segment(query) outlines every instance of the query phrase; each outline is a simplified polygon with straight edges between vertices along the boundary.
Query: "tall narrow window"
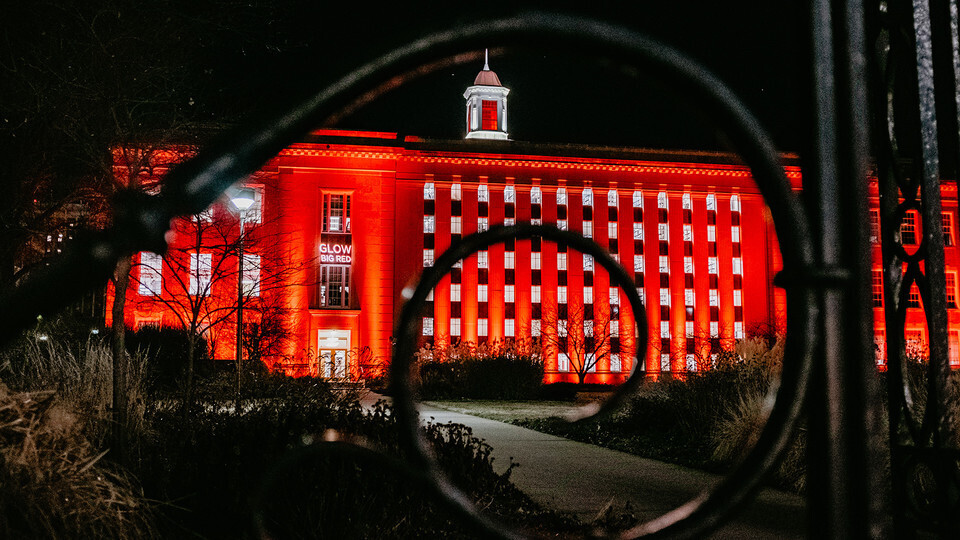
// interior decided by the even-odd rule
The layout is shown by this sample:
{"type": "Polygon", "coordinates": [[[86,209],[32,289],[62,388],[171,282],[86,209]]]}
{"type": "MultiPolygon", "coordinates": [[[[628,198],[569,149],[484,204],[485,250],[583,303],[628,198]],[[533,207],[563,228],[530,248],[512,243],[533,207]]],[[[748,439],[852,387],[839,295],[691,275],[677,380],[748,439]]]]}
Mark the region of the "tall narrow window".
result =
{"type": "Polygon", "coordinates": [[[344,194],[324,194],[323,199],[323,218],[322,231],[325,233],[349,233],[351,230],[350,222],[351,196],[344,194]]]}
{"type": "Polygon", "coordinates": [[[491,100],[481,100],[482,114],[482,130],[497,131],[498,129],[498,105],[497,101],[491,100]]]}
{"type": "Polygon", "coordinates": [[[953,221],[953,214],[950,212],[942,212],[942,226],[944,238],[944,246],[954,246],[953,221]]]}
{"type": "Polygon", "coordinates": [[[946,281],[945,285],[946,293],[946,302],[948,308],[957,309],[956,290],[956,274],[953,272],[946,272],[945,277],[946,281]]]}
{"type": "Polygon", "coordinates": [[[162,288],[162,256],[151,252],[140,252],[140,264],[138,293],[143,296],[156,296],[161,294],[162,288]]]}
{"type": "Polygon", "coordinates": [[[256,297],[260,296],[260,281],[261,259],[259,255],[253,254],[244,254],[243,259],[243,277],[242,282],[243,290],[243,294],[248,297],[256,297]]]}
{"type": "Polygon", "coordinates": [[[349,306],[349,286],[350,270],[349,266],[341,265],[325,265],[320,267],[320,307],[345,308],[349,306]]]}
{"type": "MultiPolygon", "coordinates": [[[[872,273],[872,303],[873,307],[883,307],[883,276],[881,270],[874,270],[872,273]]],[[[948,299],[949,297],[949,288],[948,290],[948,299]]]]}
{"type": "Polygon", "coordinates": [[[212,254],[208,253],[190,253],[190,271],[189,294],[205,296],[210,294],[210,290],[212,269],[212,254]]]}
{"type": "Polygon", "coordinates": [[[904,214],[901,225],[901,242],[905,245],[913,245],[917,244],[917,212],[914,210],[909,210],[904,214]]]}

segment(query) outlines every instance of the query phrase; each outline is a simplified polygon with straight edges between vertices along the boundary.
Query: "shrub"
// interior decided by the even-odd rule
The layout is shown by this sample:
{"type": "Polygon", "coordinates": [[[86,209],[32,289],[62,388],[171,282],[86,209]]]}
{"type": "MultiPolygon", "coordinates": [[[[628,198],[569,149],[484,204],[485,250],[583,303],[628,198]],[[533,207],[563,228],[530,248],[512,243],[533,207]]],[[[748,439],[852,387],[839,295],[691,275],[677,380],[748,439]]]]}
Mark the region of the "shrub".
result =
{"type": "Polygon", "coordinates": [[[418,354],[418,375],[420,396],[425,399],[529,399],[537,396],[542,386],[543,364],[539,346],[533,340],[499,340],[494,342],[477,345],[464,341],[441,349],[423,348],[418,354]]]}
{"type": "MultiPolygon", "coordinates": [[[[146,326],[134,332],[128,332],[125,340],[127,349],[132,354],[139,351],[146,355],[148,362],[149,383],[155,388],[169,390],[177,388],[181,378],[185,375],[189,348],[189,335],[187,330],[179,328],[146,326]]],[[[195,369],[199,376],[210,375],[213,371],[212,361],[210,361],[206,340],[201,337],[196,341],[195,354],[195,369]]]]}

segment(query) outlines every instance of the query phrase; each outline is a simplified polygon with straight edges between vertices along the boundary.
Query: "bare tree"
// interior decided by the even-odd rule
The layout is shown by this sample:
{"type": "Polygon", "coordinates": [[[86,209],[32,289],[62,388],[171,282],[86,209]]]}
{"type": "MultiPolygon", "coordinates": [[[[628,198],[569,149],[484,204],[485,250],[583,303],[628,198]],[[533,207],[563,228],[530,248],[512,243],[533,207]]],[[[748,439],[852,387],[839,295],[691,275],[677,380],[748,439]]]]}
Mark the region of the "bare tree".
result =
{"type": "MultiPolygon", "coordinates": [[[[241,334],[241,341],[250,360],[262,360],[262,356],[278,351],[288,338],[284,297],[286,288],[297,285],[294,279],[303,265],[289,262],[293,259],[285,250],[285,242],[270,224],[248,225],[242,238],[239,233],[239,219],[221,208],[175,222],[174,233],[177,238],[170,249],[162,256],[159,276],[155,262],[146,265],[141,258],[136,272],[131,272],[138,289],[131,297],[137,299],[138,307],[169,313],[188,334],[189,348],[185,377],[185,405],[192,404],[195,384],[196,358],[195,349],[201,338],[214,332],[229,335],[236,326],[238,290],[240,279],[238,261],[242,242],[244,256],[243,295],[244,316],[249,318],[244,330],[252,330],[253,334],[241,334]]],[[[153,255],[140,255],[150,261],[153,255]]]]}
{"type": "Polygon", "coordinates": [[[549,354],[565,355],[569,362],[569,371],[576,373],[579,384],[583,384],[588,373],[595,371],[602,360],[609,357],[612,332],[612,317],[609,307],[585,303],[579,298],[571,303],[562,303],[552,302],[544,306],[542,320],[541,341],[545,356],[549,354]]]}

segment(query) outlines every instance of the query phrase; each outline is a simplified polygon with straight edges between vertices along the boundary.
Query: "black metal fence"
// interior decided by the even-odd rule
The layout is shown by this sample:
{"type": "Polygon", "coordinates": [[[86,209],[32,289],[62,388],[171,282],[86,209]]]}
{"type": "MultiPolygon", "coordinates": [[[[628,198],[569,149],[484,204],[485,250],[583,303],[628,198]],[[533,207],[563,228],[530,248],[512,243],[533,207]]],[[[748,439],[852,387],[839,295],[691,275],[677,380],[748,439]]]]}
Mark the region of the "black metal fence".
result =
{"type": "MultiPolygon", "coordinates": [[[[118,259],[142,250],[164,251],[164,235],[172,218],[201,212],[225,190],[315,126],[344,113],[356,98],[413,76],[419,68],[493,42],[511,45],[563,42],[649,70],[708,111],[750,167],[772,213],[785,265],[777,281],[788,297],[787,351],[777,400],[760,440],[743,463],[712,490],[658,519],[628,531],[625,536],[698,537],[716,528],[752,496],[782,453],[802,413],[806,411],[810,437],[808,508],[810,537],[958,536],[960,490],[954,418],[942,401],[948,394],[947,350],[938,155],[959,150],[937,147],[937,104],[934,94],[933,53],[943,46],[952,52],[953,70],[941,76],[952,81],[953,111],[960,109],[956,1],[869,4],[815,0],[809,4],[810,65],[797,68],[810,70],[810,135],[803,150],[804,200],[791,191],[769,136],[727,86],[681,52],[621,27],[557,15],[535,14],[490,21],[431,35],[388,53],[277,116],[231,132],[170,173],[159,196],[130,193],[116,200],[117,218],[110,229],[83,237],[60,259],[2,296],[0,341],[7,341],[34,322],[38,314],[50,314],[108,279],[118,259]],[[875,159],[880,178],[889,360],[889,447],[884,437],[875,376],[867,208],[868,163],[875,159]],[[917,421],[905,395],[903,327],[906,293],[911,283],[919,283],[927,315],[930,339],[928,406],[917,421]],[[923,217],[923,242],[918,252],[908,255],[899,242],[899,220],[907,209],[918,209],[923,217]],[[913,154],[897,143],[896,107],[912,108],[919,131],[913,154]],[[888,448],[892,451],[892,475],[882,467],[888,448]]],[[[425,272],[398,323],[392,373],[398,392],[396,404],[410,458],[407,469],[436,487],[452,510],[493,536],[514,537],[519,535],[480,515],[467,498],[444,478],[417,430],[417,414],[407,375],[416,342],[416,316],[430,291],[457,260],[508,238],[541,237],[564,243],[595,257],[628,296],[637,321],[644,321],[644,311],[630,277],[602,248],[578,235],[546,226],[522,225],[492,228],[454,245],[425,272]]],[[[645,324],[639,324],[638,358],[646,348],[645,324]]],[[[631,378],[619,392],[628,392],[639,382],[631,378]]],[[[955,117],[946,129],[957,129],[955,117]]]]}

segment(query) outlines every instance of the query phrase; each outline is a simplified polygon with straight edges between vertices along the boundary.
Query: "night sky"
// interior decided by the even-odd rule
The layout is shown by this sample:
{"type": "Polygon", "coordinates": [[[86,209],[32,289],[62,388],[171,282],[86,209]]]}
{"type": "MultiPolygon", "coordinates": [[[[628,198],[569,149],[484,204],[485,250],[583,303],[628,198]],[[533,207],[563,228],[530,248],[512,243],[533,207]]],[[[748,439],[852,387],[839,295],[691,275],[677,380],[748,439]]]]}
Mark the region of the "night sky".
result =
{"type": "MultiPolygon", "coordinates": [[[[678,92],[650,76],[606,59],[562,48],[556,43],[544,43],[529,47],[504,47],[492,42],[491,67],[511,91],[509,98],[509,132],[514,140],[674,148],[723,149],[723,139],[694,106],[678,97],[678,92]]],[[[685,3],[629,2],[580,7],[584,2],[554,2],[552,8],[561,13],[623,25],[682,50],[724,79],[758,116],[782,150],[796,151],[801,137],[799,87],[808,67],[802,57],[805,35],[803,13],[791,2],[742,2],[706,3],[694,6],[685,3]]],[[[482,18],[507,16],[539,7],[529,3],[495,2],[467,10],[468,5],[432,2],[400,5],[371,11],[306,2],[279,12],[272,22],[274,44],[247,43],[240,47],[226,46],[210,57],[210,66],[229,91],[230,105],[241,111],[256,110],[265,96],[299,95],[325,85],[359,65],[427,33],[473,22],[482,18]]],[[[463,130],[464,91],[482,67],[482,60],[433,72],[391,92],[342,121],[338,127],[397,132],[431,138],[462,138],[463,130]]]]}

